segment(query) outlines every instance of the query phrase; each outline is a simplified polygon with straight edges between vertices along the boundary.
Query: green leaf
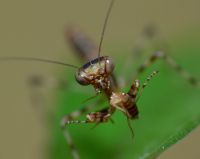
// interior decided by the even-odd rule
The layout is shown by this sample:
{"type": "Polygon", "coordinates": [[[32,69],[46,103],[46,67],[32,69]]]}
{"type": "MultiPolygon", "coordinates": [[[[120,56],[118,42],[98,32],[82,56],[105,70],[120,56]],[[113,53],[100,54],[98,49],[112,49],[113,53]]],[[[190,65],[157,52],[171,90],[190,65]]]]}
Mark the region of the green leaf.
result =
{"type": "MultiPolygon", "coordinates": [[[[100,159],[104,158],[115,159],[139,159],[154,158],[181,139],[194,129],[200,122],[200,91],[187,83],[183,78],[163,62],[158,62],[139,78],[143,80],[154,70],[160,70],[159,74],[152,80],[144,91],[138,103],[139,113],[139,119],[132,121],[135,135],[134,139],[132,140],[125,116],[121,112],[116,112],[113,117],[115,124],[109,123],[101,124],[94,129],[90,129],[94,126],[90,124],[74,125],[69,125],[69,131],[71,132],[74,142],[80,153],[82,159],[100,159]]],[[[68,159],[72,158],[68,147],[59,126],[60,121],[64,115],[96,101],[96,99],[91,100],[86,104],[80,104],[86,99],[95,94],[92,88],[80,86],[74,82],[73,75],[69,81],[68,90],[58,94],[58,106],[55,123],[53,129],[54,134],[53,135],[50,157],[53,159],[68,159]]],[[[197,68],[200,67],[199,60],[200,56],[194,53],[200,51],[200,48],[196,48],[192,45],[179,46],[177,43],[174,47],[174,51],[178,62],[199,78],[200,74],[197,68]],[[187,54],[192,52],[194,54],[187,54]]],[[[97,107],[97,108],[108,106],[107,102],[97,107]]],[[[122,62],[125,61],[119,53],[118,55],[122,62]]],[[[124,66],[119,64],[117,68],[124,66]]]]}

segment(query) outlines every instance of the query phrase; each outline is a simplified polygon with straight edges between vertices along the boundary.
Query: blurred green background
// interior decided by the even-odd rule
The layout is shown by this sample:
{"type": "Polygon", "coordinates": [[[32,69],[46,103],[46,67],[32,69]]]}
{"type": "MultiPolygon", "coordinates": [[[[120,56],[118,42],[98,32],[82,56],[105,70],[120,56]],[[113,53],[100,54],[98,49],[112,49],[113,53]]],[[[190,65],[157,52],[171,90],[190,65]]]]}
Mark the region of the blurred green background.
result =
{"type": "MultiPolygon", "coordinates": [[[[52,148],[51,158],[62,158],[67,152],[64,151],[66,146],[59,128],[59,121],[62,115],[67,113],[79,107],[81,102],[89,96],[85,92],[89,89],[77,85],[73,80],[74,72],[70,69],[66,71],[64,67],[39,63],[11,62],[2,63],[0,68],[1,74],[0,90],[1,95],[0,120],[1,124],[0,147],[0,158],[6,159],[13,158],[45,158],[47,151],[52,148]],[[55,92],[55,90],[49,90],[46,96],[50,109],[56,109],[56,119],[53,123],[53,130],[48,128],[47,124],[41,121],[40,114],[32,106],[30,99],[30,90],[27,84],[27,79],[34,74],[39,74],[46,77],[67,78],[70,85],[66,92],[55,92]],[[58,104],[48,96],[53,97],[59,97],[58,104]],[[71,100],[77,94],[81,95],[79,100],[71,100]]],[[[141,98],[139,103],[140,119],[133,122],[135,133],[135,140],[134,145],[130,140],[130,133],[126,121],[122,115],[118,112],[114,118],[116,125],[106,124],[98,127],[91,131],[89,126],[72,126],[70,130],[73,132],[74,139],[83,155],[95,158],[91,155],[97,154],[96,158],[104,153],[108,154],[105,158],[114,154],[118,157],[129,158],[133,152],[141,152],[144,141],[151,141],[148,150],[151,150],[169,135],[166,129],[171,130],[170,134],[177,132],[183,126],[188,123],[193,123],[198,117],[200,112],[199,105],[199,91],[192,87],[185,81],[167,66],[160,62],[154,68],[160,70],[159,75],[149,84],[141,98]],[[159,133],[158,140],[153,140],[156,136],[155,132],[159,133]],[[176,131],[173,126],[178,125],[176,131]],[[118,144],[123,145],[122,149],[118,144]]],[[[98,43],[106,11],[108,7],[109,1],[105,0],[101,1],[94,1],[90,0],[80,1],[71,1],[73,0],[59,1],[31,0],[7,1],[1,0],[0,5],[0,17],[1,21],[0,30],[0,56],[28,56],[52,59],[71,63],[80,64],[66,43],[64,35],[64,31],[67,25],[72,24],[79,26],[98,43]]],[[[138,42],[145,27],[149,24],[155,25],[158,29],[158,36],[164,37],[170,48],[170,54],[182,65],[193,74],[200,79],[199,69],[200,34],[199,5],[199,1],[195,0],[188,1],[184,0],[166,1],[160,1],[156,0],[148,1],[130,1],[132,0],[122,1],[118,0],[115,5],[112,12],[107,29],[102,50],[104,54],[112,56],[117,64],[116,69],[119,76],[123,66],[130,54],[133,50],[134,44],[138,42]]],[[[199,129],[196,130],[183,140],[162,154],[159,158],[199,158],[199,129]]],[[[123,75],[126,77],[135,70],[139,63],[140,63],[150,55],[147,49],[144,55],[137,60],[133,60],[133,68],[129,68],[123,75]]],[[[153,68],[151,69],[140,78],[144,79],[153,68]]]]}

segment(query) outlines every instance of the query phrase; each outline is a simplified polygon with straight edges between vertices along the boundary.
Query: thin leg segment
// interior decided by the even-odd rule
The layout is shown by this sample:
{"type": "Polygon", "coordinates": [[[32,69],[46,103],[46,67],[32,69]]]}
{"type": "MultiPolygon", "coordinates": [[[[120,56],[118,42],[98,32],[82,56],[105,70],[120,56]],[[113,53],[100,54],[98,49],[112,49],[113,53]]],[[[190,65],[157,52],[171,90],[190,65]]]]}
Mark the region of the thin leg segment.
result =
{"type": "Polygon", "coordinates": [[[163,60],[169,65],[179,74],[185,79],[192,85],[196,87],[200,88],[200,81],[195,78],[188,72],[184,69],[178,64],[177,63],[176,61],[165,53],[160,51],[155,53],[146,61],[145,62],[144,64],[140,66],[137,72],[136,77],[138,77],[138,75],[142,73],[155,62],[159,59],[163,60]]]}
{"type": "Polygon", "coordinates": [[[86,121],[72,121],[74,120],[86,112],[90,111],[91,110],[95,107],[96,107],[95,103],[94,105],[89,105],[91,106],[84,107],[79,110],[75,111],[68,115],[64,116],[62,120],[61,121],[61,127],[63,131],[63,133],[67,143],[68,144],[73,157],[73,159],[80,159],[79,153],[78,152],[74,144],[71,136],[66,126],[69,124],[74,123],[86,123],[86,121]]]}
{"type": "Polygon", "coordinates": [[[143,92],[145,88],[152,79],[152,78],[158,74],[158,71],[153,71],[146,79],[141,88],[138,92],[137,95],[136,99],[136,103],[137,103],[139,99],[142,94],[142,92],[143,92]]]}
{"type": "Polygon", "coordinates": [[[110,108],[110,107],[97,112],[94,112],[87,114],[86,119],[81,121],[79,120],[74,120],[83,114],[84,113],[92,110],[98,104],[94,104],[94,105],[89,106],[81,109],[77,111],[72,112],[71,114],[67,115],[62,119],[61,123],[61,127],[63,131],[65,138],[70,148],[70,150],[74,159],[80,159],[80,156],[74,144],[73,143],[71,136],[67,128],[68,125],[73,124],[78,124],[95,123],[99,124],[97,123],[107,122],[110,118],[115,109],[110,108]]]}
{"type": "Polygon", "coordinates": [[[133,63],[137,63],[137,62],[146,52],[150,50],[153,52],[157,51],[158,50],[162,50],[166,52],[169,52],[170,49],[168,44],[165,38],[160,33],[157,27],[153,24],[147,24],[144,28],[141,35],[134,42],[133,50],[130,55],[129,53],[127,59],[123,67],[122,68],[120,76],[121,83],[119,83],[120,85],[120,87],[126,87],[126,83],[132,82],[129,80],[130,76],[128,76],[128,80],[126,80],[123,78],[121,77],[125,77],[127,73],[127,70],[129,70],[129,68],[133,66],[133,63]]]}

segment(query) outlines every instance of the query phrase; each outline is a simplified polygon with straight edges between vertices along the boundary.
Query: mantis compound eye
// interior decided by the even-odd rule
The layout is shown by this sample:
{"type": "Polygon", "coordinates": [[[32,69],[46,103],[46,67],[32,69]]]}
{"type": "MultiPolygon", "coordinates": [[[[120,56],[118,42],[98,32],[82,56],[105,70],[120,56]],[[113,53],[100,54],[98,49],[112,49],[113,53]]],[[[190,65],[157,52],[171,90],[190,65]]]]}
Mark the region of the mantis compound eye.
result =
{"type": "Polygon", "coordinates": [[[113,72],[114,68],[115,67],[113,62],[111,58],[107,57],[106,56],[105,63],[105,69],[106,73],[111,74],[113,72]]]}
{"type": "Polygon", "coordinates": [[[75,77],[77,82],[81,85],[89,85],[90,83],[90,82],[86,77],[86,73],[83,73],[85,72],[81,69],[79,69],[76,73],[75,77]]]}

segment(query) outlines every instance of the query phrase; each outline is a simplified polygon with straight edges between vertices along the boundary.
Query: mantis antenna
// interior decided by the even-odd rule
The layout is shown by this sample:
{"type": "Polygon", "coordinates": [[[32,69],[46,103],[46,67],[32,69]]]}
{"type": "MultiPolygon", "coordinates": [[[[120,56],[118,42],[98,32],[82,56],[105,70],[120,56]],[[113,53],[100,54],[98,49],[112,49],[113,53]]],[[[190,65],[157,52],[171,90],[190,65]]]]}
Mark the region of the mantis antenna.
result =
{"type": "Polygon", "coordinates": [[[108,9],[105,20],[103,25],[103,29],[102,30],[99,44],[98,51],[98,59],[99,59],[101,52],[102,45],[103,41],[106,28],[108,21],[112,8],[115,1],[116,0],[111,0],[111,2],[108,9]]]}
{"type": "Polygon", "coordinates": [[[0,60],[0,62],[7,61],[36,61],[40,62],[49,63],[60,65],[73,68],[78,69],[79,67],[74,65],[61,62],[53,60],[45,59],[30,57],[1,57],[0,60]]]}

